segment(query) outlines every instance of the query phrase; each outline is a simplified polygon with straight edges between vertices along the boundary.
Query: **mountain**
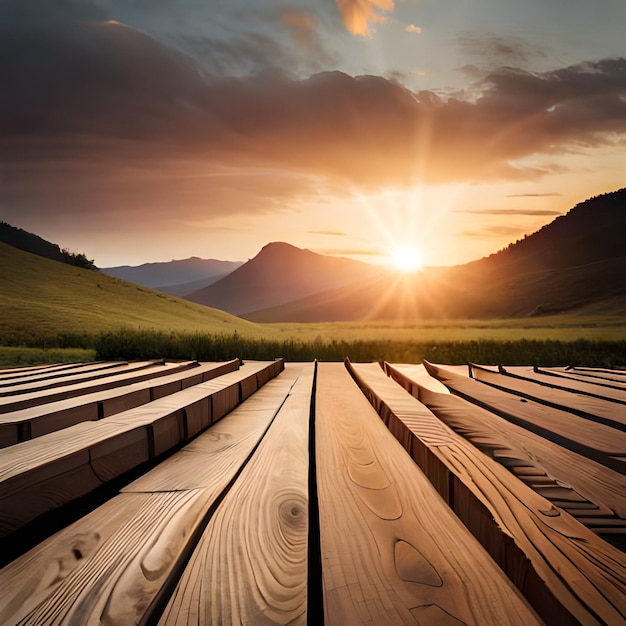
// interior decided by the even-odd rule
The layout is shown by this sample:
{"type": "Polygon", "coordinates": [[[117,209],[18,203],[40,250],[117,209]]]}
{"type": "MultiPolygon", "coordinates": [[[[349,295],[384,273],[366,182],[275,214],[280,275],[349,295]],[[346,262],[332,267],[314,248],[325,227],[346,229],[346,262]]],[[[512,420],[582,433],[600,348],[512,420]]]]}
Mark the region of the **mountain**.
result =
{"type": "Polygon", "coordinates": [[[361,280],[372,278],[381,274],[380,268],[349,259],[322,255],[281,242],[275,242],[267,245],[253,258],[227,276],[212,285],[194,292],[185,297],[191,301],[224,310],[237,315],[283,304],[326,290],[343,287],[361,280]]]}
{"type": "Polygon", "coordinates": [[[0,241],[4,242],[19,249],[56,261],[63,262],[64,258],[59,245],[50,242],[32,233],[28,232],[2,221],[0,224],[0,241]]]}
{"type": "Polygon", "coordinates": [[[100,273],[49,260],[0,242],[0,315],[1,343],[34,338],[61,333],[89,333],[123,328],[173,330],[231,334],[235,331],[245,336],[258,336],[272,334],[268,330],[224,312],[202,306],[100,273]]]}
{"type": "Polygon", "coordinates": [[[203,259],[195,257],[182,260],[174,260],[167,262],[148,263],[137,266],[121,266],[102,268],[103,273],[137,284],[149,287],[163,292],[182,296],[213,283],[227,275],[242,265],[242,262],[223,261],[212,259],[203,259]]]}
{"type": "Polygon", "coordinates": [[[52,243],[34,234],[11,225],[3,221],[0,221],[0,242],[4,242],[12,246],[39,256],[71,265],[91,270],[98,270],[93,261],[89,259],[82,253],[74,253],[66,249],[61,249],[58,244],[52,243]]]}
{"type": "Polygon", "coordinates": [[[328,321],[445,319],[515,317],[565,312],[625,312],[626,306],[626,188],[582,202],[535,233],[493,255],[465,265],[445,268],[433,268],[408,277],[381,276],[377,281],[357,281],[348,288],[327,290],[281,306],[269,307],[246,314],[244,318],[258,322],[319,322],[328,321]]]}

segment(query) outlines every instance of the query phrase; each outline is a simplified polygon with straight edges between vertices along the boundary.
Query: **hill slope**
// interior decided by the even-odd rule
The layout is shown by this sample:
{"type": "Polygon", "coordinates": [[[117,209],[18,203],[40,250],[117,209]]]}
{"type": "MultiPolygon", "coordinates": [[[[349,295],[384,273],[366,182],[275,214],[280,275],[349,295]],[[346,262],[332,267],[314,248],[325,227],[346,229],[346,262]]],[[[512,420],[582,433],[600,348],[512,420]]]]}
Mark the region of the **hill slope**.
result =
{"type": "Polygon", "coordinates": [[[244,318],[259,322],[312,322],[333,321],[435,319],[513,317],[570,311],[602,310],[619,312],[623,310],[626,294],[626,188],[587,200],[532,235],[489,257],[461,266],[431,269],[406,278],[388,276],[377,281],[362,281],[347,288],[329,290],[286,304],[246,314],[244,318]]]}
{"type": "Polygon", "coordinates": [[[255,310],[279,305],[330,289],[346,286],[359,280],[380,275],[381,270],[373,266],[349,259],[325,256],[281,242],[268,244],[252,259],[221,280],[206,288],[194,292],[186,296],[189,300],[224,310],[239,315],[255,310]]]}
{"type": "Polygon", "coordinates": [[[121,266],[102,268],[102,273],[141,285],[177,295],[183,295],[213,283],[227,275],[242,265],[242,262],[223,261],[214,259],[202,259],[195,256],[187,259],[164,262],[148,263],[137,266],[121,266]]]}
{"type": "Polygon", "coordinates": [[[231,333],[235,331],[252,337],[267,334],[266,330],[234,316],[95,272],[52,261],[15,248],[0,242],[0,343],[15,337],[39,336],[61,332],[94,332],[122,328],[146,328],[231,333]]]}

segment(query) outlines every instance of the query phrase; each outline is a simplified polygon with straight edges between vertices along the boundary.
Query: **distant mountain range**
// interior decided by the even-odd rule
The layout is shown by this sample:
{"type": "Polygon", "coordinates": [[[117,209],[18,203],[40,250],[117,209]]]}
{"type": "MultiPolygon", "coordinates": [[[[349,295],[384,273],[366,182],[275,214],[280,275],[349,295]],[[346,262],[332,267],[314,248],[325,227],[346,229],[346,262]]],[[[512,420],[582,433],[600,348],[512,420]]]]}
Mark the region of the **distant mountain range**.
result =
{"type": "MultiPolygon", "coordinates": [[[[540,315],[563,312],[615,314],[626,315],[626,188],[586,200],[533,234],[488,257],[461,266],[432,268],[407,276],[351,259],[327,256],[279,242],[267,244],[253,259],[243,263],[194,258],[166,263],[149,263],[136,267],[124,266],[102,269],[103,273],[174,295],[182,295],[193,302],[231,313],[254,322],[311,322],[372,320],[395,321],[442,319],[486,319],[540,315]]],[[[55,259],[59,246],[3,223],[1,231],[10,244],[40,255],[55,259]]]]}
{"type": "MultiPolygon", "coordinates": [[[[243,317],[255,322],[316,322],[331,321],[482,318],[513,317],[575,311],[582,313],[626,312],[626,188],[582,202],[535,233],[486,258],[460,266],[430,269],[411,276],[385,274],[365,276],[339,288],[330,288],[289,302],[246,313],[243,317]]],[[[270,275],[281,262],[275,258],[272,268],[256,268],[256,275],[270,275]]],[[[239,308],[244,309],[247,303],[239,302],[239,308]]],[[[237,271],[243,275],[245,265],[237,271]]]]}
{"type": "Polygon", "coordinates": [[[173,295],[183,296],[214,283],[241,266],[243,262],[224,261],[212,259],[203,259],[195,257],[182,260],[174,260],[167,262],[148,263],[137,266],[121,266],[102,268],[102,272],[111,276],[173,295]]]}
{"type": "Polygon", "coordinates": [[[275,242],[267,245],[253,258],[224,278],[205,288],[195,291],[185,297],[191,301],[223,310],[238,315],[280,305],[330,289],[344,288],[349,285],[365,279],[373,279],[381,275],[382,269],[368,264],[345,258],[327,256],[304,250],[282,242],[275,242]]]}

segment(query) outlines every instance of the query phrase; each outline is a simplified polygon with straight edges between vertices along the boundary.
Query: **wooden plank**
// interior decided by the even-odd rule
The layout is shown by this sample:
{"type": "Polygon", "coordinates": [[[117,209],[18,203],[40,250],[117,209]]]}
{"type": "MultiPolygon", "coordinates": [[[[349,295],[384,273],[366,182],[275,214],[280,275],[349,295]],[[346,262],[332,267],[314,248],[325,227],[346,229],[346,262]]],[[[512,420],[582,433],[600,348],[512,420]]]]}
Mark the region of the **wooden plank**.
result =
{"type": "Polygon", "coordinates": [[[268,428],[299,375],[301,367],[288,367],[284,373],[205,433],[129,486],[122,493],[0,570],[0,623],[25,623],[130,624],[154,621],[214,509],[215,502],[224,494],[268,428]]]}
{"type": "Polygon", "coordinates": [[[81,395],[128,385],[171,373],[186,367],[194,367],[196,362],[189,362],[185,364],[171,363],[148,369],[147,371],[130,372],[104,378],[100,380],[88,380],[57,388],[46,389],[20,394],[13,396],[0,397],[0,414],[27,408],[81,395]]]}
{"type": "Polygon", "coordinates": [[[517,591],[438,495],[421,471],[391,435],[341,364],[321,363],[318,370],[316,413],[318,491],[324,595],[324,624],[335,624],[526,624],[539,623],[538,619],[517,591]]]}
{"type": "MultiPolygon", "coordinates": [[[[613,514],[626,519],[626,478],[590,459],[553,443],[534,433],[507,421],[486,409],[475,405],[460,397],[436,392],[421,384],[421,377],[418,382],[413,381],[414,395],[420,401],[448,426],[499,462],[507,466],[517,476],[528,484],[539,484],[538,477],[552,485],[556,480],[562,485],[567,485],[581,494],[606,514],[613,514]]],[[[411,366],[398,367],[388,363],[386,370],[394,379],[413,376],[411,366]]]]}
{"type": "Polygon", "coordinates": [[[181,363],[179,367],[173,367],[170,374],[163,370],[163,375],[120,387],[74,397],[43,405],[39,405],[0,415],[0,447],[4,447],[68,427],[83,421],[94,421],[147,403],[151,401],[234,370],[238,369],[238,359],[229,362],[197,364],[193,362],[181,363]]]}
{"type": "Polygon", "coordinates": [[[592,377],[604,378],[604,379],[620,381],[626,381],[626,370],[624,369],[589,368],[585,367],[568,367],[564,370],[573,372],[577,374],[592,377]]]}
{"type": "Polygon", "coordinates": [[[5,449],[0,459],[0,537],[9,534],[37,516],[65,504],[150,459],[157,457],[195,434],[191,425],[185,424],[186,408],[225,389],[238,388],[241,380],[249,376],[255,376],[264,368],[276,371],[275,363],[248,363],[235,372],[228,373],[215,380],[210,380],[166,397],[97,422],[84,422],[5,449]],[[70,470],[77,485],[58,486],[70,470]],[[67,468],[67,459],[79,455],[81,460],[67,468]],[[85,480],[75,478],[83,473],[85,480]]]}
{"type": "Polygon", "coordinates": [[[425,366],[431,374],[442,382],[455,394],[547,439],[572,450],[622,474],[626,474],[626,463],[618,458],[626,449],[626,434],[618,431],[603,424],[595,423],[563,410],[559,410],[478,382],[467,377],[457,375],[436,365],[425,362],[425,366]]]}
{"type": "Polygon", "coordinates": [[[83,362],[80,363],[62,364],[56,363],[28,366],[19,366],[15,367],[3,366],[0,367],[0,378],[9,377],[13,375],[21,376],[26,372],[31,372],[35,374],[43,370],[70,367],[82,366],[83,362]]]}
{"type": "Polygon", "coordinates": [[[211,519],[181,578],[159,623],[174,624],[244,623],[249,624],[306,624],[307,593],[308,471],[308,438],[313,369],[312,365],[307,365],[255,453],[211,519]]]}
{"type": "Polygon", "coordinates": [[[591,396],[574,389],[567,389],[542,383],[525,375],[518,374],[501,367],[499,373],[472,364],[471,369],[473,378],[496,388],[559,410],[563,410],[578,416],[626,432],[626,409],[623,403],[608,399],[604,399],[597,395],[591,396]]]}
{"type": "MultiPolygon", "coordinates": [[[[547,377],[551,377],[561,379],[561,382],[566,381],[576,381],[580,383],[584,383],[592,388],[615,389],[626,393],[626,379],[622,380],[616,380],[593,376],[589,376],[570,370],[565,370],[561,368],[533,368],[536,373],[547,377]]],[[[618,397],[623,397],[623,393],[622,395],[618,397]]],[[[507,369],[511,369],[509,366],[507,369]]]]}
{"type": "Polygon", "coordinates": [[[33,380],[15,385],[0,388],[0,397],[16,395],[51,389],[68,385],[72,385],[79,382],[86,382],[98,379],[105,379],[110,376],[139,371],[164,365],[164,362],[143,361],[134,363],[123,362],[117,363],[112,367],[105,370],[75,372],[59,378],[40,380],[33,380]]]}
{"type": "MultiPolygon", "coordinates": [[[[68,429],[13,446],[2,451],[0,458],[0,537],[4,537],[38,516],[86,494],[103,484],[90,463],[90,447],[109,437],[116,441],[118,446],[123,446],[124,438],[129,436],[132,441],[139,435],[128,433],[129,429],[103,422],[89,422],[75,425],[68,429]]],[[[136,460],[136,465],[147,459],[147,432],[142,428],[146,452],[136,460]]]]}
{"type": "Polygon", "coordinates": [[[4,390],[11,387],[29,383],[45,384],[56,379],[70,378],[113,369],[113,370],[127,367],[131,364],[126,361],[117,361],[113,362],[101,362],[85,363],[69,368],[43,371],[36,374],[32,373],[25,373],[23,376],[15,375],[9,378],[0,377],[0,390],[4,390]]]}
{"type": "Polygon", "coordinates": [[[385,375],[377,364],[365,365],[351,365],[354,376],[366,395],[378,397],[381,418],[430,479],[433,466],[439,465],[434,481],[440,493],[464,523],[480,541],[547,623],[625,623],[626,566],[621,552],[598,537],[566,513],[560,511],[520,481],[513,477],[506,468],[484,454],[441,422],[422,404],[385,375]],[[447,485],[440,480],[442,468],[448,473],[447,485]]]}

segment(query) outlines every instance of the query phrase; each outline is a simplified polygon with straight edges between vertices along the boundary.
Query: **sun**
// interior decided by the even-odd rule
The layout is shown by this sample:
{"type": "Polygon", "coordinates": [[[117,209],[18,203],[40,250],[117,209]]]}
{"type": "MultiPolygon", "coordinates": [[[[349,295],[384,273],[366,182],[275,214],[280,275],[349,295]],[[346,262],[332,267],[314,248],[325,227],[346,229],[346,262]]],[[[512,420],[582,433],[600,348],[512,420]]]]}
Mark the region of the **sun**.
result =
{"type": "Polygon", "coordinates": [[[398,271],[404,273],[414,273],[423,268],[422,255],[416,246],[408,244],[396,246],[390,254],[390,261],[392,266],[398,271]]]}

